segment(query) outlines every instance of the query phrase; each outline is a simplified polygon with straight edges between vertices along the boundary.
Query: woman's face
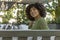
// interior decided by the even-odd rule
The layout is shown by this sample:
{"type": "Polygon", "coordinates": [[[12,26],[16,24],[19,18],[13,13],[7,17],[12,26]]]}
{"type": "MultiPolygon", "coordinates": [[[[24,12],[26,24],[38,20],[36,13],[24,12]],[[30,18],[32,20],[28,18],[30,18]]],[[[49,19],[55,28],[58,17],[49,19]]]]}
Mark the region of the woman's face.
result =
{"type": "Polygon", "coordinates": [[[34,7],[33,6],[30,10],[30,15],[35,18],[35,17],[40,16],[38,9],[37,9],[34,7]]]}

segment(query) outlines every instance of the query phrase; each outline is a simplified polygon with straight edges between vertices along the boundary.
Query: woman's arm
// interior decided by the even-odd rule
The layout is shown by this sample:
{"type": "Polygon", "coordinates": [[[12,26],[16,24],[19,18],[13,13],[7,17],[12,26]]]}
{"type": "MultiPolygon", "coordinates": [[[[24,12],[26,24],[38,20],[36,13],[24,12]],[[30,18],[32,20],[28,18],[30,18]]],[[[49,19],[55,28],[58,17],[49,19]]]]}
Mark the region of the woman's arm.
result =
{"type": "Polygon", "coordinates": [[[29,24],[29,29],[33,27],[32,26],[34,22],[32,21],[30,21],[29,24]]]}

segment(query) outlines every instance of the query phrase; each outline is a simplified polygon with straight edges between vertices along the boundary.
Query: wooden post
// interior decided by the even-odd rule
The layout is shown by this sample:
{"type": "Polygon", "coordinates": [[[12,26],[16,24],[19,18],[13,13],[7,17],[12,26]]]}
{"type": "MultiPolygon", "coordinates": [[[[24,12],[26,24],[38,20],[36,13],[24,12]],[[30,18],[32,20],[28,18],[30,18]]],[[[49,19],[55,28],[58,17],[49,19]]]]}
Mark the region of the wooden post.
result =
{"type": "Polygon", "coordinates": [[[27,37],[18,37],[18,40],[27,40],[27,37]]]}
{"type": "Polygon", "coordinates": [[[56,40],[60,40],[60,36],[56,36],[55,39],[56,40]]]}
{"type": "Polygon", "coordinates": [[[1,40],[12,40],[12,37],[3,37],[3,39],[1,40]]]}
{"type": "Polygon", "coordinates": [[[44,36],[43,35],[42,40],[50,40],[50,37],[48,36],[44,36]]]}
{"type": "Polygon", "coordinates": [[[34,35],[33,40],[37,40],[37,37],[35,36],[34,35]]]}

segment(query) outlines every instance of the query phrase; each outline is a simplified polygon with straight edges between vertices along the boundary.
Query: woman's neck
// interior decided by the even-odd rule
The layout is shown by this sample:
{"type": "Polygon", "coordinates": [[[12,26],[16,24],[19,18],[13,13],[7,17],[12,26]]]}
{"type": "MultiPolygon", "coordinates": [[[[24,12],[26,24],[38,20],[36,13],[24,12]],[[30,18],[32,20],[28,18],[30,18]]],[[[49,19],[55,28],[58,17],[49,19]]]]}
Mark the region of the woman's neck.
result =
{"type": "Polygon", "coordinates": [[[37,19],[41,18],[40,14],[39,16],[37,16],[36,15],[35,20],[39,20],[37,19]]]}

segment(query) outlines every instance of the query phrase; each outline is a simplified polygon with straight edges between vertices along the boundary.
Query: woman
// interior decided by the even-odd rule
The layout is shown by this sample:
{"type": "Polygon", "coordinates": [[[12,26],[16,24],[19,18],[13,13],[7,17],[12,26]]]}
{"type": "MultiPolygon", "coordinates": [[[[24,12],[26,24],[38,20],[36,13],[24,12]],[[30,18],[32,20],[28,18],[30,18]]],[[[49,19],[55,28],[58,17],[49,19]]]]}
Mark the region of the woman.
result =
{"type": "Polygon", "coordinates": [[[36,3],[34,4],[29,4],[31,5],[27,6],[26,11],[27,18],[31,20],[32,21],[34,21],[34,23],[31,28],[31,29],[35,29],[39,30],[44,29],[42,30],[47,29],[49,29],[47,25],[47,23],[44,18],[46,15],[45,9],[43,5],[40,3],[36,3]]]}

